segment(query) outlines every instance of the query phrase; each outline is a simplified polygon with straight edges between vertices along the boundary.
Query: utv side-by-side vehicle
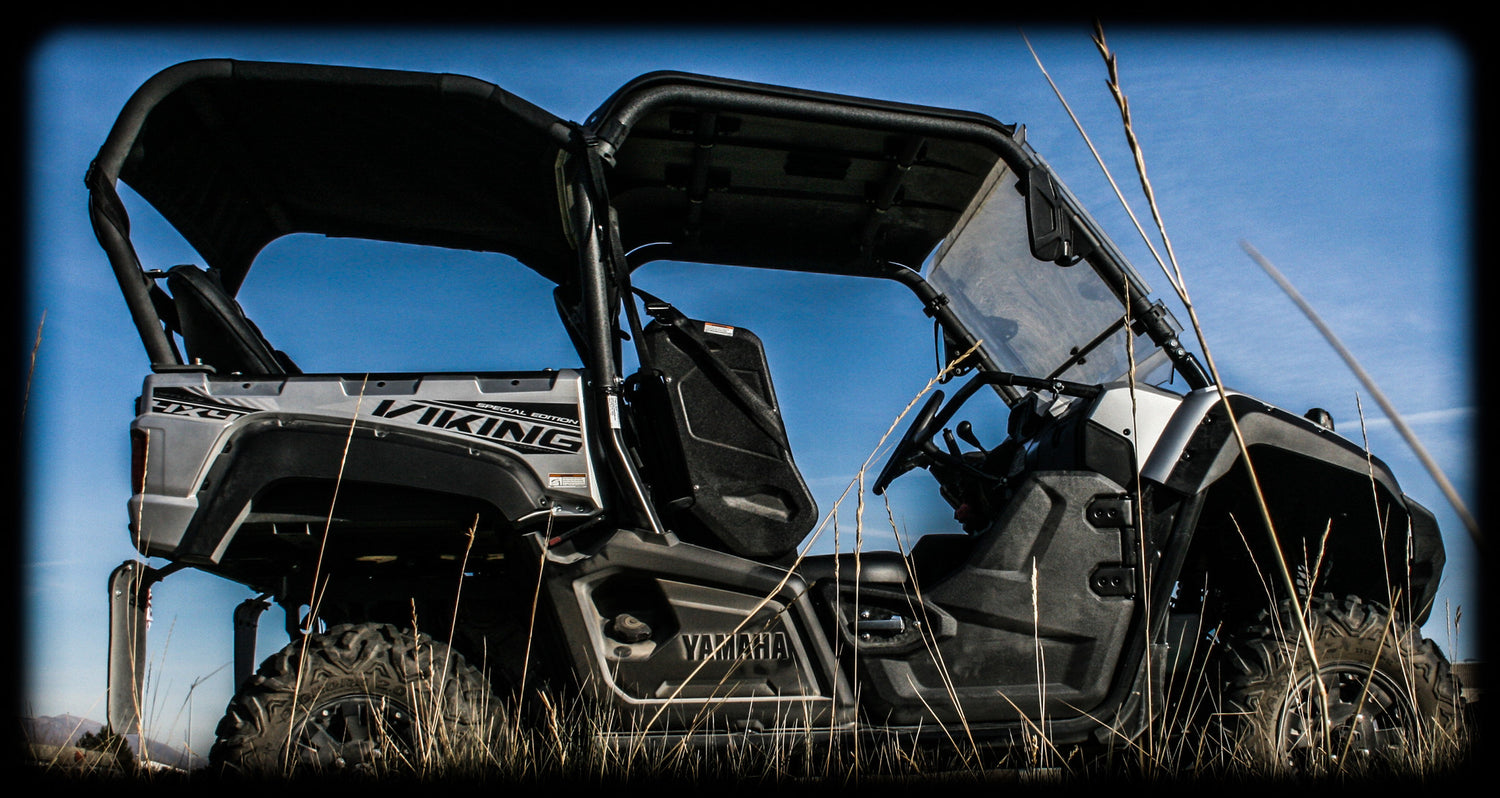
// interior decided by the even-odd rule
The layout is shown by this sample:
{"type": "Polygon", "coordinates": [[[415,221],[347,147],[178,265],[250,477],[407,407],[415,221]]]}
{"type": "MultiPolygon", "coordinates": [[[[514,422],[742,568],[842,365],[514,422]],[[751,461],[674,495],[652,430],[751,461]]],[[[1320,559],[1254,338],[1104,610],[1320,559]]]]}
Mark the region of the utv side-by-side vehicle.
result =
{"type": "Polygon", "coordinates": [[[92,221],[151,362],[129,434],[134,458],[128,527],[137,551],[166,565],[129,560],[111,575],[110,725],[130,729],[139,717],[147,589],[174,570],[200,568],[260,593],[234,611],[236,688],[211,755],[217,763],[253,767],[296,761],[349,764],[371,754],[376,729],[396,740],[409,733],[420,684],[453,724],[476,723],[472,708],[543,689],[580,691],[605,709],[609,736],[705,740],[788,733],[825,738],[871,730],[1012,741],[1040,717],[1057,744],[1128,740],[1182,709],[1168,696],[1191,673],[1211,679],[1213,711],[1271,756],[1400,752],[1456,726],[1460,706],[1446,659],[1415,630],[1428,616],[1445,558],[1434,516],[1404,494],[1386,465],[1337,433],[1323,411],[1298,415],[1215,385],[1183,343],[1171,314],[1015,127],[982,115],[676,73],[651,73],[626,84],[582,124],[563,120],[495,86],[466,76],[207,59],[165,69],[130,99],[86,176],[92,221]],[[821,513],[795,462],[762,340],[731,318],[704,318],[631,284],[633,271],[651,261],[809,272],[900,283],[936,325],[935,389],[920,397],[869,489],[876,496],[913,468],[929,471],[955,520],[898,551],[806,552],[821,513]],[[456,373],[303,373],[295,345],[268,341],[235,299],[264,246],[296,232],[500,254],[545,277],[583,368],[471,371],[456,373]],[[140,263],[117,182],[124,181],[202,256],[201,266],[140,263]],[[272,600],[285,609],[289,644],[252,673],[257,619],[272,600]],[[968,418],[985,394],[1008,413],[1004,440],[982,440],[968,418]]]}

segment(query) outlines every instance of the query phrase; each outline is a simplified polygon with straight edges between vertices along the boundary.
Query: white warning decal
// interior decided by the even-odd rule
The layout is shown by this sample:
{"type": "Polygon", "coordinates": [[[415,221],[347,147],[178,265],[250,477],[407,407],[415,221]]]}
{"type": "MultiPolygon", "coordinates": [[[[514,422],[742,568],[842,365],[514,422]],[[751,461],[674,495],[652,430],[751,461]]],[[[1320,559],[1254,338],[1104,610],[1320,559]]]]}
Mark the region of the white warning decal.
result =
{"type": "Polygon", "coordinates": [[[548,474],[548,487],[554,489],[584,489],[588,487],[588,482],[586,474],[548,474]]]}

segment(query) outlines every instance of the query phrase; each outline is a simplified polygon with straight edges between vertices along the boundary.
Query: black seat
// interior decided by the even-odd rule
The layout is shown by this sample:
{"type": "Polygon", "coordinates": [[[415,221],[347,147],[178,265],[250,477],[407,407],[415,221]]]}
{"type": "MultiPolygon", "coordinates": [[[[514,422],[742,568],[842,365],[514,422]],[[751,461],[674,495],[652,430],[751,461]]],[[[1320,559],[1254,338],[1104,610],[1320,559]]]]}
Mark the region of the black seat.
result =
{"type": "MultiPolygon", "coordinates": [[[[962,566],[968,558],[974,546],[974,537],[967,534],[934,534],[923,535],[906,557],[895,551],[881,550],[862,552],[858,558],[859,583],[869,585],[898,585],[908,583],[914,574],[919,584],[929,586],[962,566]]],[[[836,568],[841,583],[855,582],[856,558],[853,552],[842,552],[838,554],[812,555],[803,558],[796,570],[809,584],[834,577],[836,568]]]]}
{"type": "Polygon", "coordinates": [[[907,560],[899,552],[883,551],[861,552],[857,560],[853,552],[843,552],[838,554],[810,555],[802,559],[795,570],[810,584],[838,576],[841,582],[854,583],[857,569],[859,583],[888,584],[900,585],[908,581],[909,577],[907,560]]]}
{"type": "Polygon", "coordinates": [[[225,291],[217,274],[191,265],[180,265],[169,269],[166,281],[175,306],[177,330],[182,336],[189,362],[199,362],[211,366],[219,373],[236,373],[252,376],[283,376],[301,372],[285,354],[273,348],[235,300],[225,291]]]}

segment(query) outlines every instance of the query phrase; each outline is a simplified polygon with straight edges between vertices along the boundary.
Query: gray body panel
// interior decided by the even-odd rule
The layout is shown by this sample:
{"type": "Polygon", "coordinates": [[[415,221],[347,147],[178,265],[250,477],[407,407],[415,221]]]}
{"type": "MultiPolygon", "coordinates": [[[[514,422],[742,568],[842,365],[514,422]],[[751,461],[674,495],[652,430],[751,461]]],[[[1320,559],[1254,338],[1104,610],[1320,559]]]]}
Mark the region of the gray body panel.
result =
{"type": "MultiPolygon", "coordinates": [[[[129,500],[130,520],[137,548],[145,555],[171,558],[178,554],[193,524],[211,467],[240,431],[266,418],[311,420],[361,426],[389,426],[456,442],[512,460],[531,473],[552,501],[555,513],[586,516],[599,512],[602,502],[581,409],[583,377],[578,371],[505,374],[452,374],[352,377],[341,375],[299,375],[273,379],[211,376],[203,373],[155,374],[145,380],[139,411],[131,429],[148,433],[144,489],[129,500]]],[[[233,535],[233,528],[215,548],[220,555],[233,535]]],[[[255,509],[247,505],[241,510],[240,521],[255,509]]]]}

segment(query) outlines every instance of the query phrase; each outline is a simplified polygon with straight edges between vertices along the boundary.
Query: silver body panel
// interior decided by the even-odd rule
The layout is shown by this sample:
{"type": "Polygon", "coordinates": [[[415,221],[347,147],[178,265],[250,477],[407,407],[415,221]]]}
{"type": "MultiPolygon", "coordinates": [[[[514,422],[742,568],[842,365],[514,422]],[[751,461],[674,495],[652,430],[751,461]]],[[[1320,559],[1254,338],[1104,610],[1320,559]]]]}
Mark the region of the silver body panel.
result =
{"type": "Polygon", "coordinates": [[[203,373],[154,374],[146,378],[133,429],[147,432],[145,490],[129,499],[129,513],[137,549],[149,556],[171,557],[176,553],[200,504],[197,497],[210,468],[240,427],[267,414],[359,424],[395,426],[462,441],[471,446],[500,452],[524,463],[553,498],[556,514],[591,515],[601,510],[602,501],[582,410],[583,375],[575,370],[494,375],[458,374],[408,375],[364,379],[338,375],[301,375],[271,379],[209,376],[203,373]]]}

